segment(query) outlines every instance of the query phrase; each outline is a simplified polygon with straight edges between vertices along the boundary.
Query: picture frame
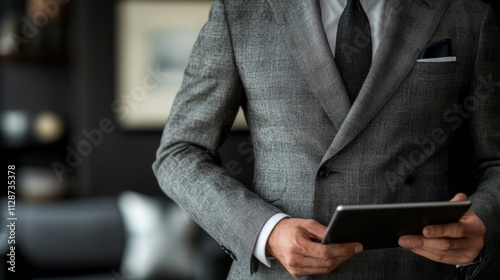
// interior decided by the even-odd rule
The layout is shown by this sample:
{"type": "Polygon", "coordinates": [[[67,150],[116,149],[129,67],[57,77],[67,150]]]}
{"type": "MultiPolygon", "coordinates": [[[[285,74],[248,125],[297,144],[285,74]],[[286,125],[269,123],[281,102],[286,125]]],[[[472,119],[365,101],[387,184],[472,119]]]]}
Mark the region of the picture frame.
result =
{"type": "MultiPolygon", "coordinates": [[[[199,32],[208,19],[209,11],[214,1],[201,0],[193,1],[170,0],[166,1],[144,0],[121,0],[116,3],[116,56],[116,97],[112,107],[116,115],[117,123],[125,130],[159,130],[163,129],[176,95],[181,85],[184,71],[187,65],[190,52],[195,42],[199,32]]],[[[241,108],[233,126],[233,130],[246,130],[247,126],[241,108]]]]}

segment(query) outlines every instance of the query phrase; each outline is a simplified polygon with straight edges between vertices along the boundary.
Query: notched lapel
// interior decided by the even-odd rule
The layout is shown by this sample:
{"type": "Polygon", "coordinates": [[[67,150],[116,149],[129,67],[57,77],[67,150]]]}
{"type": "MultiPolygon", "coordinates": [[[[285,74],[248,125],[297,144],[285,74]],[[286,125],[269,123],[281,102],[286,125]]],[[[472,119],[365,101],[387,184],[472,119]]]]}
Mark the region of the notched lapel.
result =
{"type": "Polygon", "coordinates": [[[324,110],[338,130],[346,118],[351,106],[349,99],[340,75],[334,61],[322,23],[320,6],[318,0],[267,0],[273,10],[277,22],[281,25],[286,35],[286,41],[304,76],[310,85],[312,91],[321,104],[324,110]]]}
{"type": "Polygon", "coordinates": [[[395,93],[416,62],[420,52],[433,35],[447,8],[450,0],[389,0],[388,18],[383,37],[367,78],[348,115],[324,157],[322,163],[328,160],[352,141],[369,123],[395,93]]]}

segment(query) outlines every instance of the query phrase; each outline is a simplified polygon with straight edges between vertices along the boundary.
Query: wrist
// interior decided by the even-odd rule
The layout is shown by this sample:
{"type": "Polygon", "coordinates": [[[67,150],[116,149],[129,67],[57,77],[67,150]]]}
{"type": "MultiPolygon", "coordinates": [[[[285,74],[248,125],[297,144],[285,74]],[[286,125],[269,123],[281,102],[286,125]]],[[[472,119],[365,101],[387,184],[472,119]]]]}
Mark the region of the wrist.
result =
{"type": "Polygon", "coordinates": [[[254,249],[253,254],[259,261],[269,267],[271,265],[269,261],[272,257],[272,255],[269,251],[267,246],[269,238],[276,225],[285,218],[291,217],[283,213],[278,213],[271,217],[264,225],[260,232],[254,249]]]}

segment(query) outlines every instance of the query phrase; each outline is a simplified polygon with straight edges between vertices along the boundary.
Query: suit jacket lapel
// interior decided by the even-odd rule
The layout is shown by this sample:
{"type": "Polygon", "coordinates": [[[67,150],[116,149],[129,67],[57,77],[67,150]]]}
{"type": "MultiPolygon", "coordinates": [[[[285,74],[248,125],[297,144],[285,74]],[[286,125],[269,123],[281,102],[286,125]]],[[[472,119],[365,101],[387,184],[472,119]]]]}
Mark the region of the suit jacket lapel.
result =
{"type": "Polygon", "coordinates": [[[431,1],[419,0],[390,0],[387,25],[371,69],[365,82],[357,98],[322,161],[324,163],[351,142],[370,122],[397,90],[414,65],[421,50],[431,38],[447,8],[450,0],[435,0],[431,1]]]}
{"type": "Polygon", "coordinates": [[[334,61],[322,23],[320,6],[318,1],[314,0],[270,0],[269,3],[272,7],[277,21],[283,29],[286,36],[286,40],[304,76],[308,81],[313,92],[316,97],[321,103],[322,107],[338,130],[346,118],[349,112],[351,105],[346,91],[340,75],[334,61]]]}

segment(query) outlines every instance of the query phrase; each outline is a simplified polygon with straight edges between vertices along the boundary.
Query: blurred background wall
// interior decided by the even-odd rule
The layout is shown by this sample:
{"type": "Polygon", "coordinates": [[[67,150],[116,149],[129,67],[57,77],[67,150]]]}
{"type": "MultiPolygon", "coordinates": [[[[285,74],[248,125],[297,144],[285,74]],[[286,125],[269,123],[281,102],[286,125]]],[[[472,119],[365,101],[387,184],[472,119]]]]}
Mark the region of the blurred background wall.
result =
{"type": "MultiPolygon", "coordinates": [[[[113,104],[117,98],[117,20],[117,1],[79,0],[0,0],[0,37],[0,121],[1,133],[0,146],[2,166],[16,165],[17,236],[16,279],[44,279],[52,277],[86,276],[82,279],[140,279],[140,275],[152,280],[156,277],[136,268],[128,277],[123,267],[124,253],[131,247],[129,237],[133,235],[139,239],[160,239],[151,236],[151,232],[134,232],[134,228],[127,227],[124,205],[132,205],[143,216],[129,213],[130,219],[138,224],[155,222],[166,227],[164,232],[181,223],[173,217],[182,217],[158,187],[151,168],[161,136],[161,129],[124,129],[118,121],[113,104]]],[[[184,247],[195,246],[203,249],[217,263],[197,262],[198,256],[184,257],[184,264],[175,264],[179,267],[192,260],[192,271],[199,270],[197,278],[204,277],[223,278],[230,262],[219,247],[198,229],[185,224],[186,236],[191,238],[184,247]]],[[[237,146],[248,140],[247,132],[235,132],[221,150],[225,163],[238,161],[238,177],[247,183],[251,180],[252,166],[247,156],[235,152],[237,146]]],[[[195,273],[172,270],[160,272],[160,276],[168,275],[167,279],[193,279],[195,273]]],[[[2,257],[7,243],[5,239],[9,232],[1,228],[0,235],[2,257]]],[[[154,262],[145,257],[127,261],[142,264],[154,262]]],[[[7,268],[2,260],[0,278],[14,275],[5,273],[7,268]]],[[[2,192],[2,214],[6,209],[6,192],[2,192]]],[[[137,246],[146,248],[152,244],[137,246]]],[[[190,1],[207,3],[211,1],[190,1]]]]}
{"type": "MultiPolygon", "coordinates": [[[[0,146],[2,166],[14,165],[16,173],[16,251],[16,278],[7,272],[8,264],[2,259],[0,279],[224,279],[230,261],[216,243],[189,221],[161,192],[150,168],[161,137],[161,129],[146,126],[129,129],[118,120],[116,107],[118,84],[118,23],[117,5],[126,0],[0,0],[0,146]]],[[[252,171],[251,140],[245,130],[235,130],[221,149],[224,167],[244,184],[251,185],[252,171]]],[[[0,233],[0,251],[4,259],[10,251],[6,241],[11,232],[3,227],[0,233]]],[[[8,214],[6,192],[2,191],[1,209],[3,226],[8,214]]],[[[500,276],[497,268],[483,274],[483,279],[500,276]]],[[[155,2],[198,2],[203,5],[210,1],[156,1],[155,2]]]]}

